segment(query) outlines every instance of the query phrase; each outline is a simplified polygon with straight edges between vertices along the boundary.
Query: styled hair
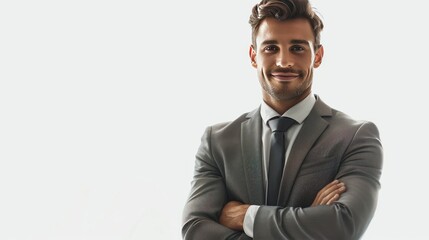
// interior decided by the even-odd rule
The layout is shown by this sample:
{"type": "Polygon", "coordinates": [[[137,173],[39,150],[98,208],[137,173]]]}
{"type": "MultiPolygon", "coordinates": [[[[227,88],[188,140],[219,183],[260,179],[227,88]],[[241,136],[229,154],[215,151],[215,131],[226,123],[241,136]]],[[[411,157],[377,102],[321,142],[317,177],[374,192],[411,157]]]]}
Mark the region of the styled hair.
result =
{"type": "Polygon", "coordinates": [[[320,46],[320,33],[323,29],[324,26],[322,21],[313,9],[309,1],[307,0],[263,0],[257,4],[253,7],[252,12],[249,19],[249,23],[252,29],[252,44],[256,49],[256,36],[262,21],[267,18],[274,18],[279,21],[283,21],[300,18],[306,19],[310,22],[315,40],[314,47],[316,51],[320,46]]]}

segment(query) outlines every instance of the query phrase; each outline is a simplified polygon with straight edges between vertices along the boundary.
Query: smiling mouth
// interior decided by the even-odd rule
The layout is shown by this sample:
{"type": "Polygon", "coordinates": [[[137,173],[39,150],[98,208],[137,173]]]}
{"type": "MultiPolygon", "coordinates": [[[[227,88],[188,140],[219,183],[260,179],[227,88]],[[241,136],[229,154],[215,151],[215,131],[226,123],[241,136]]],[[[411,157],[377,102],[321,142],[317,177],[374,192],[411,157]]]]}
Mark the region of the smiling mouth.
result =
{"type": "Polygon", "coordinates": [[[291,72],[283,73],[285,72],[275,72],[271,74],[271,76],[280,82],[288,82],[292,81],[296,79],[300,76],[300,74],[291,72]]]}

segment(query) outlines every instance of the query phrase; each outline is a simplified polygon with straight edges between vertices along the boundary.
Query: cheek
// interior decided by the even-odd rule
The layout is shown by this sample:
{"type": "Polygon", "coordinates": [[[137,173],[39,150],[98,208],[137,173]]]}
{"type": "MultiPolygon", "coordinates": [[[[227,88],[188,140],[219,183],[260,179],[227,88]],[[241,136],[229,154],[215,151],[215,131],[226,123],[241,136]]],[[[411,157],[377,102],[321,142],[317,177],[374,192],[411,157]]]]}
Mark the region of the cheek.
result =
{"type": "Polygon", "coordinates": [[[305,62],[305,66],[304,64],[305,67],[302,69],[304,69],[308,72],[306,73],[309,74],[313,71],[314,65],[314,58],[309,58],[311,59],[307,59],[305,62]]]}
{"type": "Polygon", "coordinates": [[[259,59],[256,60],[257,65],[256,63],[256,68],[258,72],[263,72],[265,68],[265,64],[264,66],[265,62],[263,60],[259,59]]]}
{"type": "Polygon", "coordinates": [[[270,62],[265,60],[266,61],[261,61],[259,65],[258,65],[261,72],[265,74],[272,69],[273,66],[272,65],[270,62]]]}
{"type": "Polygon", "coordinates": [[[263,67],[258,67],[258,74],[261,79],[263,79],[265,74],[265,71],[263,67]]]}
{"type": "Polygon", "coordinates": [[[275,64],[275,58],[272,56],[263,56],[259,55],[256,59],[257,62],[259,66],[261,66],[265,68],[270,65],[275,64]]]}

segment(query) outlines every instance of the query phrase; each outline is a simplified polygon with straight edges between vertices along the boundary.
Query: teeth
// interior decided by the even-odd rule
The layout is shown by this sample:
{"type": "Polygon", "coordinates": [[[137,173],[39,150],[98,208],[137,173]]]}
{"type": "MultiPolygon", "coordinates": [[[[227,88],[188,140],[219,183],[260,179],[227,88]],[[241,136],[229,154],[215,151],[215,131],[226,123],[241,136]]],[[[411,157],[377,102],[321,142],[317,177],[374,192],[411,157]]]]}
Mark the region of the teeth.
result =
{"type": "Polygon", "coordinates": [[[277,77],[297,77],[297,75],[277,75],[277,77]]]}
{"type": "Polygon", "coordinates": [[[297,74],[273,74],[273,76],[286,77],[295,77],[299,75],[297,74]]]}

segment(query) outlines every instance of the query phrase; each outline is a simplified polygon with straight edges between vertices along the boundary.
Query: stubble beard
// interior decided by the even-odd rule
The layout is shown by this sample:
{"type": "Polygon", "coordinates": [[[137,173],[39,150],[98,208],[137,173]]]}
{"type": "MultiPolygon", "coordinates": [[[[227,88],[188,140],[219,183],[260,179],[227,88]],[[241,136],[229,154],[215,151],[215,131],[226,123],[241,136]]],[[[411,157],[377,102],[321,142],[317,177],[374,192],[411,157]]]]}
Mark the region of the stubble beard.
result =
{"type": "Polygon", "coordinates": [[[271,81],[267,78],[264,78],[264,81],[262,81],[262,87],[265,92],[271,97],[278,101],[281,101],[293,99],[298,97],[302,95],[307,89],[311,88],[312,82],[312,73],[307,80],[303,80],[302,76],[298,77],[300,78],[299,86],[292,92],[289,92],[289,87],[286,88],[276,89],[273,85],[267,84],[271,81]]]}

